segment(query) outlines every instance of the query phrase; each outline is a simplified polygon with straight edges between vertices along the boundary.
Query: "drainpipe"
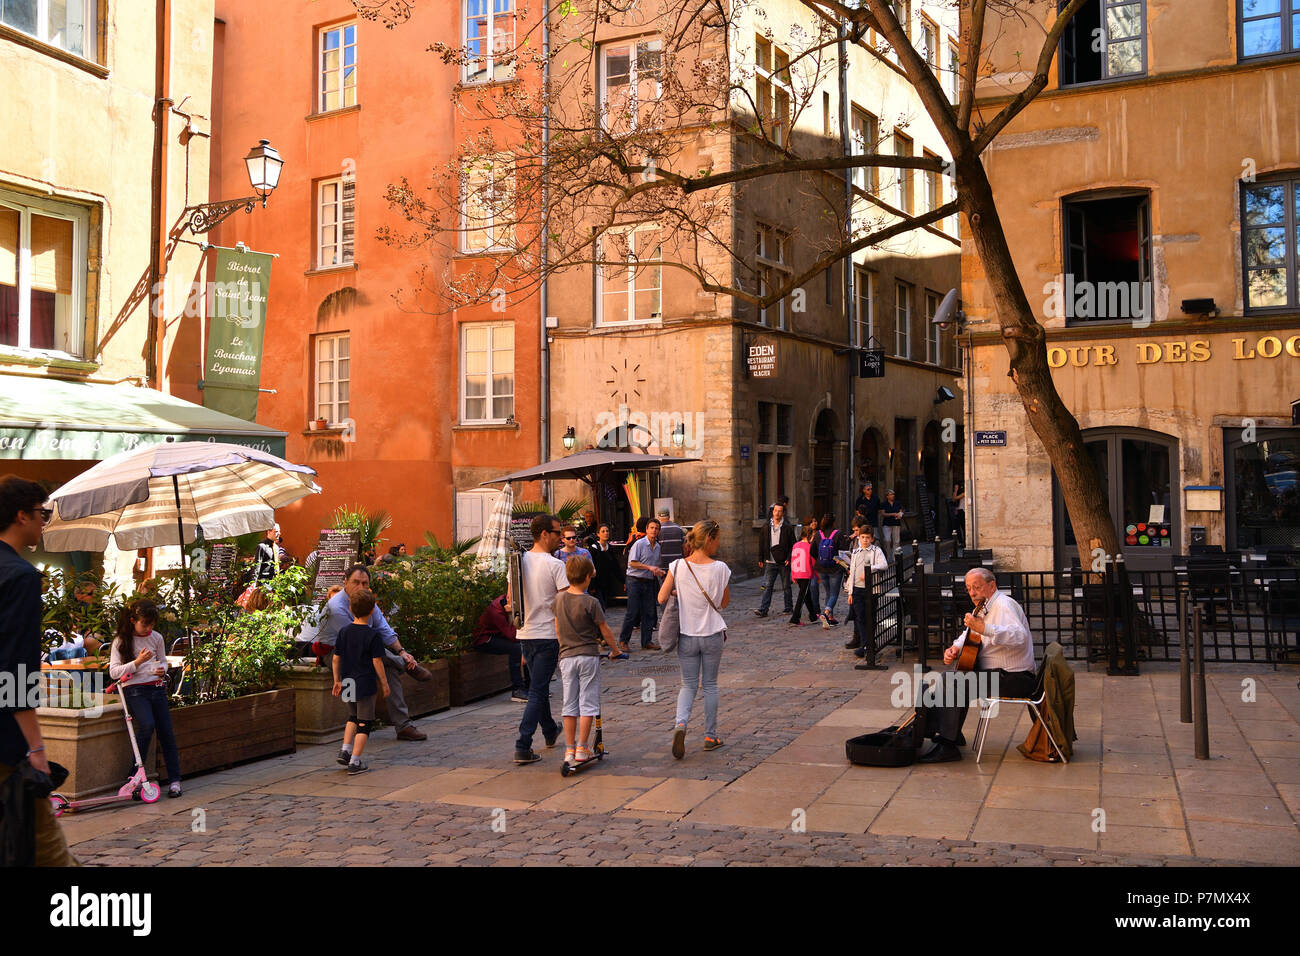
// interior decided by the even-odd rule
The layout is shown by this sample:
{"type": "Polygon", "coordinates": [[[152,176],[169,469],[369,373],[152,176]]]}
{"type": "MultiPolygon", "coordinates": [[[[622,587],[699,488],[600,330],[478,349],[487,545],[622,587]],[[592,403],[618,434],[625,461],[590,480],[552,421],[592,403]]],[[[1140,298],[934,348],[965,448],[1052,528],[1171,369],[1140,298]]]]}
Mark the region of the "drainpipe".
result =
{"type": "Polygon", "coordinates": [[[975,440],[974,426],[975,422],[972,381],[973,351],[973,335],[967,326],[966,373],[966,387],[967,413],[966,446],[967,444],[965,499],[971,523],[969,547],[976,550],[979,546],[977,498],[975,494],[975,472],[974,468],[975,440]]]}
{"type": "MultiPolygon", "coordinates": [[[[842,21],[838,24],[838,77],[840,108],[840,131],[843,155],[851,153],[851,109],[848,91],[848,49],[846,24],[842,21]]],[[[846,505],[854,499],[856,450],[856,390],[858,354],[854,351],[849,353],[850,364],[848,386],[848,459],[846,465],[846,505]]],[[[844,260],[844,285],[846,312],[848,319],[848,341],[857,349],[863,344],[858,340],[858,324],[855,320],[855,281],[852,254],[844,260]]],[[[845,170],[845,188],[846,218],[851,236],[853,199],[852,170],[845,170]]]]}
{"type": "MultiPolygon", "coordinates": [[[[548,280],[547,276],[549,223],[549,174],[548,170],[550,121],[549,86],[549,1],[543,4],[542,42],[543,62],[542,68],[543,110],[541,221],[541,279],[539,296],[540,328],[539,443],[540,463],[550,459],[550,394],[550,365],[549,330],[547,326],[548,304],[548,280]]],[[[553,482],[547,480],[544,484],[544,497],[553,509],[553,482]]]]}
{"type": "Polygon", "coordinates": [[[170,113],[173,102],[168,96],[170,58],[171,0],[156,0],[156,21],[154,133],[151,186],[151,228],[147,332],[145,356],[146,378],[150,387],[165,391],[162,371],[163,359],[163,289],[167,266],[164,236],[166,229],[166,150],[170,113]]]}

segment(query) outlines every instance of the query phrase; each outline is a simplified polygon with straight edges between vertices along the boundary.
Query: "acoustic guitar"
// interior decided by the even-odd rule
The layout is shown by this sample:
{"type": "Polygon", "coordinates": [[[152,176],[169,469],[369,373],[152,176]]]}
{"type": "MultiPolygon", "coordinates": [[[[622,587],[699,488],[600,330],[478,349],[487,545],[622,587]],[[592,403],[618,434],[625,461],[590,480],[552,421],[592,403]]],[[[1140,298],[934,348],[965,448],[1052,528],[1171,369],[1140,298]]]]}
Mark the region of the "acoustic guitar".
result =
{"type": "MultiPolygon", "coordinates": [[[[974,670],[979,650],[982,645],[982,636],[969,628],[965,632],[965,640],[955,664],[955,670],[959,672],[969,672],[974,670]]],[[[981,618],[986,608],[987,600],[983,600],[974,608],[973,615],[977,618],[981,618]]]]}

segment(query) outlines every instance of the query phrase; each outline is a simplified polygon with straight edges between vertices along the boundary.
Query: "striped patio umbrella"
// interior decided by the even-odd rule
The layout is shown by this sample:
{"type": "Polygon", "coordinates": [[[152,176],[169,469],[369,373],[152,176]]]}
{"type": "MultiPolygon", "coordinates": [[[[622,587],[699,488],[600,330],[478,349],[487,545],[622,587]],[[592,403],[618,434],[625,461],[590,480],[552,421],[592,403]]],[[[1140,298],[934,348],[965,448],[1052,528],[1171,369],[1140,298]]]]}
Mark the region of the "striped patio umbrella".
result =
{"type": "Polygon", "coordinates": [[[509,550],[510,534],[510,525],[513,503],[513,493],[511,485],[507,483],[502,490],[495,503],[476,550],[476,556],[482,564],[490,564],[494,570],[501,571],[505,569],[509,550]]]}
{"type": "Polygon", "coordinates": [[[313,482],[314,470],[248,447],[203,441],[153,444],[106,459],[62,486],[51,497],[56,513],[44,529],[43,546],[48,552],[81,551],[103,552],[111,535],[119,549],[126,551],[195,541],[198,527],[209,541],[272,528],[275,510],[321,489],[313,482]]]}

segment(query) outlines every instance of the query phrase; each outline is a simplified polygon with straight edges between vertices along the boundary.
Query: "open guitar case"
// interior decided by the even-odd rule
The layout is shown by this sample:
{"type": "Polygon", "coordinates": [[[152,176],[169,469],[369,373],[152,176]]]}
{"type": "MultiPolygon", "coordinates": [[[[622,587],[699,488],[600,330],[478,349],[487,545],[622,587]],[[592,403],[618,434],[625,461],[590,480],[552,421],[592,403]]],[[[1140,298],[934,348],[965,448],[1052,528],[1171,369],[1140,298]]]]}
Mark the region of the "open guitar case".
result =
{"type": "Polygon", "coordinates": [[[852,738],[846,741],[846,756],[850,763],[861,766],[890,767],[908,766],[914,763],[919,749],[925,741],[926,722],[923,707],[917,707],[909,718],[899,724],[888,727],[881,731],[852,738]]]}

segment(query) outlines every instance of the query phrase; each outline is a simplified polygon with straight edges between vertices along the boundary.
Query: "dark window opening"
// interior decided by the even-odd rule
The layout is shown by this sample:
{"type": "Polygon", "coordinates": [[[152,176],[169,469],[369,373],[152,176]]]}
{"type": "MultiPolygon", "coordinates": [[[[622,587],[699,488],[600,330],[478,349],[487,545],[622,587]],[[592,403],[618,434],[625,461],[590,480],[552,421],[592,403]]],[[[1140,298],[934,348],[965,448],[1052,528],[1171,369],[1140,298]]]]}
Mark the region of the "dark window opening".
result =
{"type": "Polygon", "coordinates": [[[1151,248],[1150,205],[1146,194],[1102,199],[1066,201],[1064,205],[1065,257],[1064,308],[1067,319],[1074,321],[1127,321],[1150,318],[1153,296],[1150,277],[1151,248]]]}
{"type": "MultiPolygon", "coordinates": [[[[1061,40],[1059,81],[1061,87],[1141,74],[1145,71],[1145,0],[1088,0],[1068,24],[1061,40]]],[[[1064,8],[1067,0],[1062,0],[1058,8],[1064,8]]]]}

